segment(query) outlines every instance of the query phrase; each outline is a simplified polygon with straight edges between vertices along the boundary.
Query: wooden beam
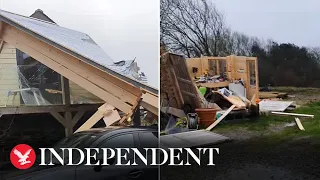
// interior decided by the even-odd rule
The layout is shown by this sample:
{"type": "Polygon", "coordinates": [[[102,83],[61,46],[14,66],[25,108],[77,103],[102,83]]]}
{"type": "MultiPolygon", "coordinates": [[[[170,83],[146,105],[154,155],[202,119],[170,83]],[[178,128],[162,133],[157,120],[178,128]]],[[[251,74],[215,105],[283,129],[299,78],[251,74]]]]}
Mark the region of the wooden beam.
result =
{"type": "Polygon", "coordinates": [[[5,22],[0,21],[0,37],[1,37],[3,33],[4,23],[5,22]]]}
{"type": "Polygon", "coordinates": [[[179,77],[176,77],[178,81],[179,81],[183,83],[191,84],[192,86],[193,82],[179,77]]]}
{"type": "Polygon", "coordinates": [[[71,104],[70,95],[70,93],[69,80],[63,76],[60,75],[61,79],[62,96],[63,104],[64,104],[68,106],[71,104]]]}
{"type": "Polygon", "coordinates": [[[3,48],[4,42],[5,41],[1,40],[0,45],[0,54],[2,50],[3,48]]]}
{"type": "Polygon", "coordinates": [[[304,114],[291,113],[277,112],[271,112],[272,114],[281,115],[295,116],[306,117],[314,118],[314,115],[304,114]]]}
{"type": "Polygon", "coordinates": [[[57,119],[65,128],[65,121],[66,123],[65,119],[60,113],[56,112],[50,112],[50,113],[54,118],[55,116],[56,121],[57,119]]]}
{"type": "Polygon", "coordinates": [[[116,111],[118,110],[112,110],[112,111],[106,114],[105,113],[103,119],[106,125],[106,127],[107,127],[120,120],[121,118],[118,112],[116,111]]]}
{"type": "Polygon", "coordinates": [[[182,90],[181,89],[181,93],[186,95],[191,96],[195,98],[197,98],[197,96],[196,95],[186,91],[182,90]]]}
{"type": "Polygon", "coordinates": [[[172,107],[162,107],[161,110],[161,112],[171,114],[175,116],[180,118],[182,117],[186,117],[186,115],[184,111],[183,110],[172,107]]]}
{"type": "Polygon", "coordinates": [[[85,111],[78,111],[75,115],[72,120],[72,127],[74,127],[79,120],[80,120],[83,115],[84,115],[85,111]]]}
{"type": "Polygon", "coordinates": [[[123,93],[117,89],[109,84],[108,84],[107,80],[103,81],[92,73],[86,71],[86,68],[81,69],[80,67],[78,72],[74,67],[78,67],[77,64],[71,64],[70,62],[72,59],[76,61],[81,62],[80,61],[65,53],[40,41],[29,35],[12,27],[6,26],[4,29],[3,38],[5,41],[28,54],[43,64],[49,67],[82,87],[112,105],[124,112],[127,113],[131,111],[131,107],[122,100],[126,99],[132,101],[129,97],[121,97],[124,99],[120,99],[114,94],[119,94],[122,95],[123,93]],[[101,80],[101,85],[106,86],[110,89],[108,90],[101,88],[98,84],[94,84],[101,80]],[[113,94],[109,93],[111,89],[116,92],[113,94]]]}
{"type": "Polygon", "coordinates": [[[73,134],[72,118],[72,115],[70,111],[69,112],[65,112],[65,116],[64,117],[65,121],[64,125],[65,123],[65,131],[66,137],[67,137],[73,134]]]}
{"type": "Polygon", "coordinates": [[[107,118],[103,120],[106,122],[106,126],[108,126],[117,121],[120,120],[120,117],[118,113],[113,106],[110,105],[106,103],[99,107],[97,111],[81,126],[75,131],[75,133],[78,132],[92,128],[98,121],[105,117],[107,118]]]}
{"type": "Polygon", "coordinates": [[[0,107],[0,114],[23,114],[42,113],[61,112],[72,111],[70,112],[77,111],[85,111],[96,110],[102,104],[82,104],[80,105],[76,104],[74,105],[70,105],[70,107],[68,107],[64,105],[56,105],[36,106],[24,106],[12,107],[8,106],[4,107],[0,107]]]}
{"type": "Polygon", "coordinates": [[[145,109],[158,116],[158,108],[159,110],[158,101],[158,97],[151,94],[147,92],[148,93],[143,94],[142,97],[141,106],[145,108],[145,109]]]}
{"type": "Polygon", "coordinates": [[[305,131],[305,130],[299,118],[295,118],[295,120],[300,130],[305,131]]]}
{"type": "MultiPolygon", "coordinates": [[[[130,97],[134,99],[134,96],[142,95],[140,89],[128,83],[123,80],[108,73],[100,69],[80,60],[75,57],[65,53],[62,51],[54,47],[43,42],[38,40],[31,36],[10,26],[11,30],[12,29],[10,33],[14,35],[17,34],[23,34],[24,37],[27,38],[27,42],[34,42],[28,46],[35,46],[39,48],[37,50],[45,54],[52,59],[56,60],[59,63],[71,68],[81,76],[89,79],[93,81],[98,85],[104,88],[114,95],[121,99],[127,99],[130,97]]],[[[6,31],[8,31],[7,28],[6,26],[6,31]]]]}
{"type": "Polygon", "coordinates": [[[157,108],[154,106],[153,106],[150,104],[143,101],[141,103],[142,108],[143,107],[150,112],[155,115],[158,116],[158,108],[157,108]]]}
{"type": "Polygon", "coordinates": [[[129,113],[128,114],[123,116],[120,120],[119,122],[122,123],[130,117],[131,117],[135,110],[136,109],[137,109],[141,101],[141,100],[137,101],[133,106],[133,110],[129,113]]]}
{"type": "Polygon", "coordinates": [[[213,123],[208,127],[205,129],[209,131],[212,129],[226,117],[236,106],[234,105],[232,105],[226,112],[213,123]]]}

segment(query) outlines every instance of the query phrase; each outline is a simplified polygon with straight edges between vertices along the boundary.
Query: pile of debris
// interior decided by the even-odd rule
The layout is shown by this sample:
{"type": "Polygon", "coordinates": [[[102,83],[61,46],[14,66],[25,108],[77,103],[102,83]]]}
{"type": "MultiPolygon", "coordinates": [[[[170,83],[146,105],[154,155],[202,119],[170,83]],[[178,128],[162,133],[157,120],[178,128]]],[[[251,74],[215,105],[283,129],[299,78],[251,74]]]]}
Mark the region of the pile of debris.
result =
{"type": "Polygon", "coordinates": [[[214,83],[223,82],[227,81],[227,77],[224,75],[214,75],[210,76],[209,74],[205,74],[201,76],[200,76],[198,80],[197,79],[196,83],[214,83]]]}

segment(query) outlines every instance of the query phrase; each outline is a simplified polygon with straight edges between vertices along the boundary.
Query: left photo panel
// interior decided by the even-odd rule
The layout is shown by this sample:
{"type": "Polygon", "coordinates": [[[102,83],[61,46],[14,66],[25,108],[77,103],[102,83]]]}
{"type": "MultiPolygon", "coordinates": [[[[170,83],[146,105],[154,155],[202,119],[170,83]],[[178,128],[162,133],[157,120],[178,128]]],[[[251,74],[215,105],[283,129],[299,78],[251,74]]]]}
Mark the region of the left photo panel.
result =
{"type": "Polygon", "coordinates": [[[60,0],[50,1],[32,0],[28,1],[14,0],[0,0],[0,179],[74,179],[78,180],[93,179],[159,179],[158,166],[151,166],[151,161],[157,154],[141,150],[145,148],[159,148],[159,127],[158,116],[159,82],[159,2],[146,0],[123,0],[119,1],[105,0],[96,0],[90,1],[78,0],[64,1],[60,0]]]}

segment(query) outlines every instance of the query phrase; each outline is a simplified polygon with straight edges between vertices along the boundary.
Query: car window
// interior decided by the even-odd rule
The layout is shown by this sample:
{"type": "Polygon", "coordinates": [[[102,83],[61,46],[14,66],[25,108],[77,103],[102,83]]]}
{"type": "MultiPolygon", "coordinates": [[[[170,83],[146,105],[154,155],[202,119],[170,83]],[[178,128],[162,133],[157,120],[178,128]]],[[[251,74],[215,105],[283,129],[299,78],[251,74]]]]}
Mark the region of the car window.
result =
{"type": "Polygon", "coordinates": [[[105,141],[98,147],[102,148],[131,148],[135,147],[134,143],[134,139],[133,134],[129,133],[131,134],[126,134],[120,135],[113,137],[112,138],[105,141]]]}
{"type": "Polygon", "coordinates": [[[158,133],[156,132],[142,132],[140,133],[139,134],[139,135],[141,147],[146,148],[154,148],[158,147],[158,133]]]}

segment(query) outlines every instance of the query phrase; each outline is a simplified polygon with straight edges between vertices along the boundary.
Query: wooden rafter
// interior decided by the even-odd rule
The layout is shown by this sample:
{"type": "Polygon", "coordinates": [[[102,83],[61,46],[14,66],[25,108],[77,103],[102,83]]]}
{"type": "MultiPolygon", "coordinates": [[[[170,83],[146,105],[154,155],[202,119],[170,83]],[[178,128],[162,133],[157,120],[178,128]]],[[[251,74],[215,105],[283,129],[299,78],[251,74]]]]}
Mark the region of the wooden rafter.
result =
{"type": "MultiPolygon", "coordinates": [[[[85,89],[94,94],[108,103],[113,105],[117,108],[126,113],[129,113],[132,109],[132,107],[126,103],[132,104],[136,102],[140,97],[140,96],[135,95],[141,91],[137,88],[132,88],[130,84],[126,83],[126,87],[121,87],[113,83],[119,80],[116,78],[109,78],[112,76],[110,74],[102,72],[97,69],[70,55],[65,53],[58,49],[43,42],[38,40],[32,36],[9,25],[6,25],[3,30],[2,38],[10,44],[23,51],[42,63],[81,86],[85,89]],[[103,74],[104,73],[104,77],[98,76],[103,74]],[[131,90],[135,90],[129,92],[126,90],[131,90]],[[109,79],[105,79],[108,75],[109,79]],[[113,82],[109,81],[112,79],[113,82]]],[[[120,85],[124,85],[125,82],[121,82],[120,85]]]]}
{"type": "Polygon", "coordinates": [[[157,96],[153,94],[148,92],[142,95],[142,97],[141,106],[145,108],[145,109],[158,116],[158,108],[159,110],[158,101],[158,96],[157,96]]]}
{"type": "Polygon", "coordinates": [[[64,105],[54,105],[34,106],[27,106],[9,107],[11,106],[4,107],[0,107],[0,114],[5,114],[3,115],[10,114],[22,114],[41,113],[60,112],[64,112],[69,111],[73,112],[82,111],[90,111],[95,110],[100,106],[103,104],[85,104],[77,105],[79,104],[74,104],[69,107],[68,107],[64,105]]]}
{"type": "Polygon", "coordinates": [[[115,122],[120,120],[120,117],[118,113],[114,108],[114,107],[106,103],[107,104],[104,104],[97,109],[99,110],[95,112],[83,125],[78,128],[75,132],[84,131],[82,130],[87,130],[93,127],[97,122],[103,118],[105,122],[106,126],[108,126],[114,123],[115,122]]]}

